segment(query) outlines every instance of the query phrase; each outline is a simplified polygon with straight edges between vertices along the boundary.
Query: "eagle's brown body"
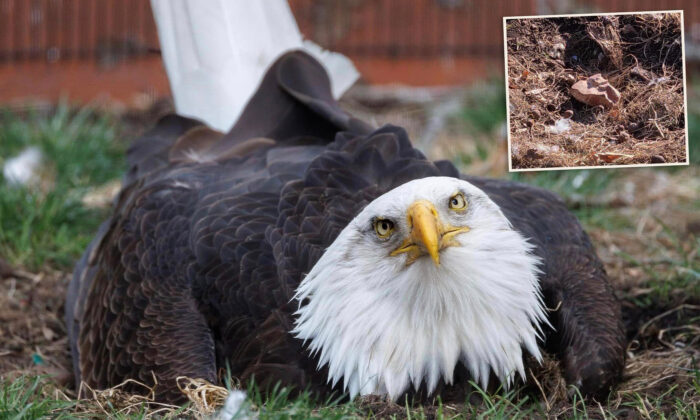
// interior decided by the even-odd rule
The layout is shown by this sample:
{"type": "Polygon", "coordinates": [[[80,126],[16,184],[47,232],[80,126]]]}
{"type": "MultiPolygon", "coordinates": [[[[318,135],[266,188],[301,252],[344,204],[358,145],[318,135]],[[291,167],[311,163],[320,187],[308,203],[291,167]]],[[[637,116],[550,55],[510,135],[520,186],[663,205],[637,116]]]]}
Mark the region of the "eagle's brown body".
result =
{"type": "MultiPolygon", "coordinates": [[[[110,220],[105,223],[77,266],[67,301],[67,319],[77,379],[99,388],[115,385],[130,377],[151,384],[154,373],[158,380],[158,399],[174,401],[182,398],[174,382],[178,375],[217,381],[221,370],[245,381],[254,376],[259,384],[281,382],[301,389],[330,390],[325,370],[317,370],[317,362],[293,335],[294,290],[342,229],[367,203],[385,192],[412,179],[438,175],[461,177],[450,162],[430,162],[413,147],[402,129],[389,126],[376,130],[342,112],[329,93],[327,77],[321,67],[304,53],[290,53],[275,63],[236,126],[224,136],[206,129],[197,121],[175,116],[166,117],[129,150],[130,169],[110,220]]],[[[461,176],[490,195],[516,229],[535,245],[535,252],[542,260],[541,287],[554,331],[545,327],[547,349],[559,356],[566,379],[587,394],[604,394],[619,378],[624,362],[624,339],[619,304],[585,232],[560,199],[548,191],[509,181],[461,176]]]]}

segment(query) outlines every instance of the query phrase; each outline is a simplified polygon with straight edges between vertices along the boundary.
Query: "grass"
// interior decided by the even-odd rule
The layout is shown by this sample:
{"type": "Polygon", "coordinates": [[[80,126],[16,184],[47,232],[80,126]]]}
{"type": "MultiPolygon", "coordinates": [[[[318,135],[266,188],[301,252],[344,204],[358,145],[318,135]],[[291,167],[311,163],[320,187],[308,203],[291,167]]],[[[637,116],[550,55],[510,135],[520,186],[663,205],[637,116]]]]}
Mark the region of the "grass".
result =
{"type": "MultiPolygon", "coordinates": [[[[48,115],[19,115],[6,112],[0,115],[0,159],[8,159],[29,146],[39,147],[47,158],[47,167],[55,185],[51,191],[10,187],[0,178],[0,257],[33,273],[47,268],[68,271],[91,238],[106,212],[85,207],[81,200],[86,192],[121,176],[124,169],[124,142],[120,142],[120,124],[116,119],[87,110],[76,111],[64,105],[48,115]]],[[[645,233],[645,242],[637,249],[632,245],[639,240],[635,233],[639,214],[648,209],[635,205],[613,206],[607,197],[616,193],[621,181],[639,182],[636,178],[646,170],[636,169],[613,170],[603,169],[508,174],[510,178],[546,188],[560,194],[591,234],[613,279],[637,273],[634,286],[619,291],[624,302],[641,309],[639,323],[652,322],[651,318],[678,305],[700,302],[700,268],[697,259],[700,240],[671,223],[675,215],[654,214],[650,222],[655,228],[653,235],[645,233]]],[[[644,385],[631,384],[599,405],[581,400],[580,396],[558,399],[550,408],[542,395],[519,389],[489,394],[476,388],[475,394],[460,404],[418,405],[405,401],[398,404],[369,399],[346,402],[336,399],[318,401],[308,393],[294,394],[288,388],[278,388],[266,395],[252,385],[247,388],[250,409],[262,419],[307,419],[381,418],[442,419],[468,418],[489,419],[558,416],[562,418],[697,418],[700,375],[697,363],[681,365],[673,359],[658,359],[657,363],[641,366],[655,378],[684,375],[684,380],[664,379],[654,391],[634,389],[644,385]]],[[[84,418],[104,416],[125,419],[153,418],[154,410],[144,403],[128,410],[109,399],[100,407],[95,400],[74,400],[70,391],[54,384],[49,377],[33,374],[14,376],[0,371],[0,418],[84,418]]],[[[487,136],[503,121],[504,115],[497,106],[504,93],[495,88],[493,98],[484,101],[489,112],[466,110],[460,116],[475,130],[487,136]]],[[[700,320],[696,312],[678,310],[659,321],[659,327],[683,329],[673,339],[693,349],[692,328],[700,320]]],[[[692,160],[698,162],[700,153],[694,153],[700,142],[700,116],[699,112],[689,114],[692,160]]],[[[636,361],[645,360],[666,350],[655,339],[657,331],[639,339],[657,346],[635,352],[636,361]]],[[[655,168],[656,173],[667,173],[674,184],[698,175],[689,168],[655,168]]],[[[184,416],[192,405],[167,411],[171,417],[184,416]]],[[[483,149],[475,160],[485,160],[496,148],[483,149]]],[[[0,293],[6,293],[9,282],[0,281],[0,293]]],[[[37,352],[46,355],[46,348],[39,342],[37,352]]],[[[684,357],[680,348],[671,350],[675,356],[684,357]]],[[[672,203],[672,209],[695,205],[672,203]]],[[[557,393],[566,389],[552,385],[557,393]]]]}
{"type": "Polygon", "coordinates": [[[74,403],[69,401],[61,400],[49,397],[42,393],[44,385],[44,378],[40,376],[29,377],[27,376],[21,376],[13,380],[8,380],[0,381],[0,418],[5,419],[31,419],[42,418],[67,419],[71,417],[66,410],[72,407],[74,403]]]}
{"type": "Polygon", "coordinates": [[[46,182],[55,184],[47,194],[36,188],[26,188],[10,186],[0,177],[0,255],[14,265],[19,265],[34,270],[47,264],[59,268],[69,268],[91,239],[97,227],[106,215],[104,211],[86,208],[81,202],[82,197],[90,188],[120,177],[124,169],[124,144],[117,141],[114,121],[108,117],[96,114],[87,109],[75,112],[63,104],[50,117],[33,114],[21,117],[6,111],[0,116],[0,156],[5,159],[15,156],[29,146],[38,147],[44,155],[43,170],[46,182]]]}
{"type": "Polygon", "coordinates": [[[464,105],[459,115],[462,120],[466,122],[471,131],[480,134],[491,134],[494,129],[501,126],[506,119],[505,94],[505,86],[502,79],[495,78],[477,85],[469,91],[465,98],[464,105]]]}

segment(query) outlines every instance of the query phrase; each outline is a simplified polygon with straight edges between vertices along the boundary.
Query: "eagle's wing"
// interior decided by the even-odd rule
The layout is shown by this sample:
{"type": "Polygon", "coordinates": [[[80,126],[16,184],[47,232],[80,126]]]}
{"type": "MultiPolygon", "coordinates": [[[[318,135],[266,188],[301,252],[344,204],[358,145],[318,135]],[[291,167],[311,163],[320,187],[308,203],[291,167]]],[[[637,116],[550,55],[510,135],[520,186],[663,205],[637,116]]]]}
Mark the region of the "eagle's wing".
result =
{"type": "Polygon", "coordinates": [[[619,378],[624,365],[625,335],[621,319],[621,308],[601,262],[597,256],[589,238],[574,215],[570,212],[559,197],[548,191],[516,182],[468,176],[463,178],[485,191],[498,205],[515,228],[535,245],[535,252],[542,260],[541,287],[545,303],[549,311],[549,320],[555,330],[547,332],[547,349],[561,359],[563,372],[568,384],[576,385],[584,395],[606,395],[619,378]]]}
{"type": "MultiPolygon", "coordinates": [[[[276,266],[268,249],[263,253],[255,247],[265,247],[264,226],[276,223],[281,188],[289,181],[301,178],[309,164],[341,130],[351,129],[357,132],[369,132],[371,127],[350,117],[340,109],[331,94],[328,77],[319,63],[302,53],[289,53],[278,60],[269,71],[236,126],[224,136],[202,131],[202,122],[178,116],[166,116],[151,130],[135,141],[127,155],[129,167],[111,219],[104,223],[76,267],[67,297],[66,316],[77,382],[84,380],[93,386],[103,387],[116,384],[129,377],[151,383],[153,371],[160,378],[174,379],[176,374],[215,380],[216,366],[212,332],[200,306],[206,290],[193,282],[200,278],[212,279],[214,266],[220,276],[238,271],[272,280],[276,279],[275,272],[259,274],[276,266]],[[260,257],[259,265],[251,266],[253,254],[260,257]]],[[[233,290],[220,284],[225,290],[222,299],[241,290],[245,301],[251,305],[265,306],[264,283],[259,293],[252,287],[233,290]]],[[[181,396],[172,382],[162,389],[167,400],[181,396]]],[[[286,304],[292,295],[281,294],[278,299],[286,304]]],[[[227,279],[234,288],[238,277],[227,279]]]]}

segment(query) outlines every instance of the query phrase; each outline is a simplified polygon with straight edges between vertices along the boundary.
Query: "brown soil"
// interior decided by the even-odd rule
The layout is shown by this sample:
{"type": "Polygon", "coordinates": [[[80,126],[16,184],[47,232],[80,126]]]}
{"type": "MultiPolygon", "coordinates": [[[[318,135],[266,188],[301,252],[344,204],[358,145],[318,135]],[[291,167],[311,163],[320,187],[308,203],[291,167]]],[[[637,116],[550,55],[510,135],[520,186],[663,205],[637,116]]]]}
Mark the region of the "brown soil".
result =
{"type": "Polygon", "coordinates": [[[687,162],[683,80],[681,21],[679,13],[555,18],[510,19],[506,23],[511,159],[513,169],[687,162]],[[602,74],[621,94],[621,100],[610,109],[588,106],[574,99],[569,90],[572,84],[598,73],[602,74]],[[551,127],[568,112],[572,110],[571,129],[562,133],[551,132],[551,127]]]}

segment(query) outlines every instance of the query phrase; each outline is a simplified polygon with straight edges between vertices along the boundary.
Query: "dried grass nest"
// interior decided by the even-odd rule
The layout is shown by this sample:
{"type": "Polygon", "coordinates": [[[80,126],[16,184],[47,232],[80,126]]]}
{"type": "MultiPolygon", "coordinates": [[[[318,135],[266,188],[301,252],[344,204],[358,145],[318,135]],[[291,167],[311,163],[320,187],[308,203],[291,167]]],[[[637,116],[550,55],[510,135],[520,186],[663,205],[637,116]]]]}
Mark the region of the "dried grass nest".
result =
{"type": "Polygon", "coordinates": [[[681,22],[680,13],[652,13],[631,15],[507,20],[508,86],[512,168],[527,168],[563,167],[687,162],[686,147],[681,22]],[[574,99],[569,90],[572,84],[597,73],[601,74],[621,93],[622,99],[610,109],[588,106],[574,99]],[[571,128],[559,133],[552,129],[556,122],[569,117],[571,128]]]}

